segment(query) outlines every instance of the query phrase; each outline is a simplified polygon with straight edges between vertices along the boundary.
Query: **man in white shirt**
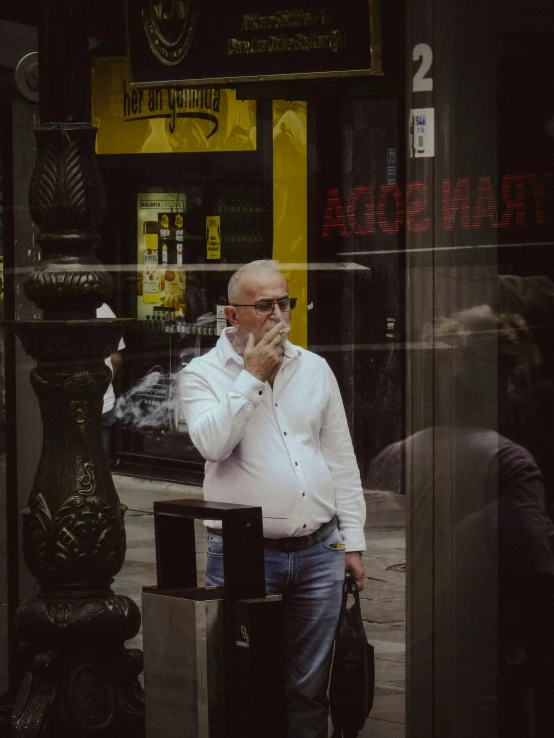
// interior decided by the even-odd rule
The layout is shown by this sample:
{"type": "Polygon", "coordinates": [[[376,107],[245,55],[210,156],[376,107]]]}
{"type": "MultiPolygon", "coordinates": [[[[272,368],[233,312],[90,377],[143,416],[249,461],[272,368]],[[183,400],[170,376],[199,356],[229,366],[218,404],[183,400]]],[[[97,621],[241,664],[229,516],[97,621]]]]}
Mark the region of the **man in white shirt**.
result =
{"type": "MultiPolygon", "coordinates": [[[[287,283],[276,262],[265,260],[247,264],[232,276],[228,288],[230,305],[224,311],[232,327],[225,330],[214,349],[191,362],[181,375],[181,400],[191,439],[206,461],[204,495],[206,500],[261,506],[264,524],[266,591],[283,593],[287,623],[290,674],[287,689],[288,738],[326,738],[328,710],[326,694],[334,636],[339,614],[345,568],[363,588],[362,552],[365,548],[365,507],[358,469],[337,382],[327,363],[320,357],[289,342],[290,312],[297,300],[289,297],[287,283]]],[[[207,584],[220,586],[223,582],[223,541],[214,524],[209,530],[207,584]]]]}

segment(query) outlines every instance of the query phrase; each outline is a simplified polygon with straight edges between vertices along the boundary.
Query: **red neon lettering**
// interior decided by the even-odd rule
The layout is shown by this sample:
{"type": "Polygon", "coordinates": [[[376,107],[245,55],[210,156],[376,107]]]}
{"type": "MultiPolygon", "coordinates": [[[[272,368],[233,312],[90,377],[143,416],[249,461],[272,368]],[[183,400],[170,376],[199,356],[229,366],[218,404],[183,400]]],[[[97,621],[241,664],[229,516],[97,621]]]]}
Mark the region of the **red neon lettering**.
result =
{"type": "Polygon", "coordinates": [[[469,178],[461,178],[456,181],[454,192],[452,193],[450,179],[443,180],[443,226],[445,230],[452,230],[454,225],[457,214],[460,210],[461,228],[465,230],[471,228],[470,219],[470,182],[469,178]]]}
{"type": "Polygon", "coordinates": [[[527,174],[526,176],[535,202],[536,214],[536,221],[537,225],[545,225],[545,218],[544,205],[546,198],[546,186],[550,184],[553,176],[552,173],[545,173],[543,176],[543,181],[539,181],[535,174],[527,174]]]}
{"type": "Polygon", "coordinates": [[[330,236],[330,228],[338,228],[341,237],[345,237],[347,233],[345,218],[343,209],[338,189],[330,189],[328,195],[328,199],[323,224],[322,237],[326,238],[330,236]]]}
{"type": "Polygon", "coordinates": [[[427,193],[427,187],[424,183],[414,182],[407,184],[406,197],[406,221],[408,230],[412,232],[423,232],[429,229],[430,220],[429,217],[425,217],[420,220],[417,219],[417,216],[422,214],[426,209],[428,200],[427,193]],[[409,199],[413,193],[415,196],[410,202],[409,199]]]}
{"type": "Polygon", "coordinates": [[[404,201],[401,191],[397,185],[385,185],[380,190],[377,205],[377,221],[384,233],[390,234],[394,234],[398,233],[402,224],[404,217],[404,201]],[[385,206],[387,198],[390,194],[394,199],[395,209],[395,217],[391,224],[387,219],[385,213],[385,206]]]}
{"type": "Polygon", "coordinates": [[[516,226],[526,226],[526,220],[525,181],[525,175],[505,175],[502,180],[501,191],[501,197],[505,205],[505,209],[498,227],[504,228],[508,227],[515,214],[516,217],[516,226]]]}
{"type": "Polygon", "coordinates": [[[491,227],[498,227],[499,224],[497,219],[498,215],[496,203],[490,177],[479,177],[479,182],[477,196],[473,218],[472,229],[479,229],[484,219],[490,219],[491,227]]]}
{"type": "Polygon", "coordinates": [[[348,224],[352,231],[357,235],[366,235],[375,233],[375,209],[374,204],[375,194],[373,186],[360,186],[352,189],[346,211],[348,224]],[[362,196],[367,196],[364,203],[364,218],[363,225],[358,225],[357,214],[357,207],[358,201],[362,196]]]}
{"type": "MultiPolygon", "coordinates": [[[[458,178],[453,188],[452,179],[445,179],[442,184],[443,204],[443,226],[445,231],[451,231],[458,225],[464,230],[481,228],[488,219],[492,228],[523,227],[527,225],[527,182],[534,201],[537,226],[545,226],[548,189],[554,182],[554,173],[546,172],[542,176],[531,173],[504,175],[500,189],[501,203],[498,207],[490,176],[479,177],[473,217],[471,211],[471,184],[469,178],[458,178]],[[502,214],[499,220],[499,206],[502,214]]],[[[387,185],[380,188],[375,205],[375,186],[356,186],[350,191],[346,208],[342,204],[338,188],[329,190],[323,223],[322,238],[330,237],[333,228],[337,229],[340,237],[346,237],[349,231],[358,236],[375,235],[376,223],[385,234],[396,234],[400,231],[405,215],[408,232],[424,232],[429,230],[431,218],[428,208],[429,202],[428,187],[422,182],[407,183],[405,199],[398,185],[387,185]]]]}

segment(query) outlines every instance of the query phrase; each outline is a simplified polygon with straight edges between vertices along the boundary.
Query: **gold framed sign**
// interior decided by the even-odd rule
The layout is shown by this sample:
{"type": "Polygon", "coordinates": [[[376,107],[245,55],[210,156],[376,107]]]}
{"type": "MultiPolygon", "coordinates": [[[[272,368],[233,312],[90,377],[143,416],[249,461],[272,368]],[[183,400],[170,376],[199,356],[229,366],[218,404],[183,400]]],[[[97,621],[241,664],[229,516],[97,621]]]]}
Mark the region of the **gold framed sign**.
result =
{"type": "Polygon", "coordinates": [[[298,6],[281,7],[275,0],[228,0],[211,5],[203,0],[127,0],[128,45],[132,87],[220,86],[250,83],[377,75],[382,75],[379,0],[310,0],[298,6]]]}

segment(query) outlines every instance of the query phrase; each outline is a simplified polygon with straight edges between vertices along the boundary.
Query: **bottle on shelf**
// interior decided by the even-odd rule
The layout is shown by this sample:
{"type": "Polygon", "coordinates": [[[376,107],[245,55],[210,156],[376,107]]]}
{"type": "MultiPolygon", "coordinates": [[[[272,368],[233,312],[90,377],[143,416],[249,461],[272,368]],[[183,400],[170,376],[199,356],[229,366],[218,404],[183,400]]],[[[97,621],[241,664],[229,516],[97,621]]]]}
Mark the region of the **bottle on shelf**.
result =
{"type": "Polygon", "coordinates": [[[157,221],[145,221],[143,228],[142,269],[142,301],[146,304],[155,304],[159,301],[160,295],[160,272],[158,262],[158,225],[157,221]]]}

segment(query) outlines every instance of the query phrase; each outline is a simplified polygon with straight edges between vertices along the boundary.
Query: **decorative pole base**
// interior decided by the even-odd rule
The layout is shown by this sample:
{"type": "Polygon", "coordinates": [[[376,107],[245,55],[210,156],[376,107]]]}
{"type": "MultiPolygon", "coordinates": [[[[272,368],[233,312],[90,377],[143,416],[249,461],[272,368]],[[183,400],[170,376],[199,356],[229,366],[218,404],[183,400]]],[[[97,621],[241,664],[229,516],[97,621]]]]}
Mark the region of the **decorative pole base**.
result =
{"type": "Polygon", "coordinates": [[[42,452],[27,509],[23,511],[23,545],[26,563],[40,586],[40,595],[24,601],[17,610],[16,628],[26,666],[11,720],[10,738],[97,738],[141,738],[144,734],[144,699],[138,676],[142,669],[142,651],[125,649],[124,643],[139,632],[141,618],[137,605],[129,598],[113,594],[111,585],[124,560],[126,544],[124,522],[125,507],[119,501],[102,446],[100,423],[103,396],[112,377],[103,359],[116,349],[122,332],[129,320],[89,320],[20,322],[15,326],[26,350],[38,363],[30,378],[39,401],[44,428],[42,452]]]}
{"type": "Polygon", "coordinates": [[[77,738],[92,735],[104,738],[141,738],[144,734],[144,698],[137,676],[142,670],[142,651],[124,649],[123,642],[137,634],[140,624],[140,613],[135,603],[127,597],[113,595],[104,598],[54,599],[31,598],[22,603],[18,612],[18,631],[23,642],[28,641],[49,650],[40,650],[21,684],[11,722],[11,736],[19,738],[54,736],[77,738]]]}

